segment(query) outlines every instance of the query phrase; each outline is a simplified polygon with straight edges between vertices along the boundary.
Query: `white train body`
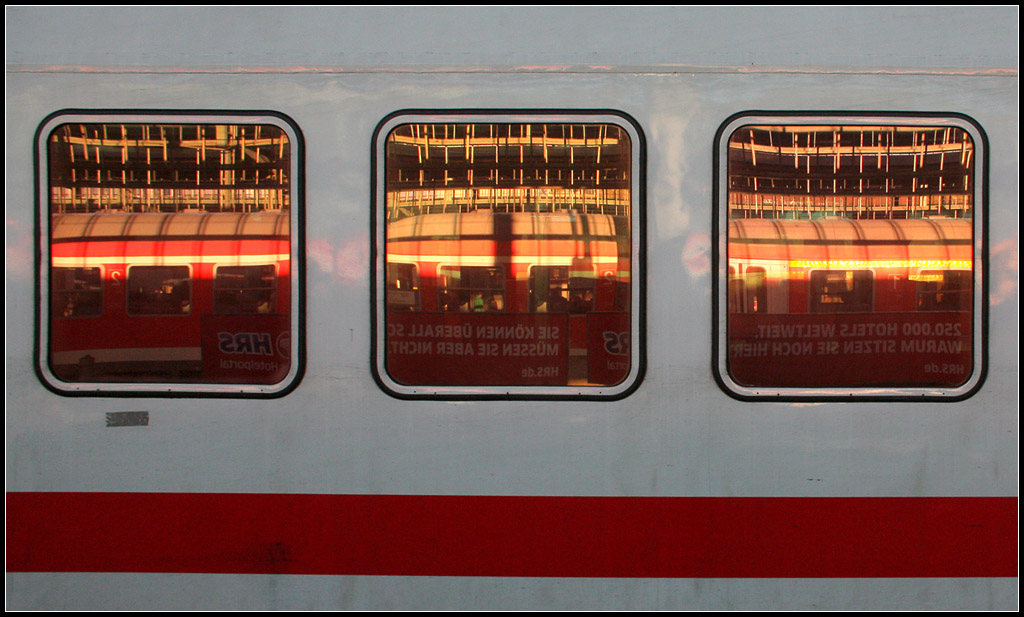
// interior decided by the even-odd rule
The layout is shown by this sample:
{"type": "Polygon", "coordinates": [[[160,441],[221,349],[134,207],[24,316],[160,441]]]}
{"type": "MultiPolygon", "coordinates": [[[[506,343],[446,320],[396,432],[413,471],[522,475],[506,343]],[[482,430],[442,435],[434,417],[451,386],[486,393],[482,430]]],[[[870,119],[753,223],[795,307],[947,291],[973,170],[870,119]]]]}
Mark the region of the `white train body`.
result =
{"type": "MultiPolygon", "coordinates": [[[[1017,607],[1019,99],[1015,8],[391,8],[19,8],[7,8],[6,141],[6,377],[7,607],[13,609],[1011,609],[1017,607]],[[959,254],[904,258],[897,275],[928,281],[941,268],[975,272],[964,314],[965,378],[853,391],[727,377],[728,268],[767,270],[769,313],[791,311],[797,258],[726,258],[728,225],[718,206],[719,127],[743,112],[807,124],[953,123],[969,132],[977,146],[975,221],[959,254]],[[58,376],[46,358],[59,315],[47,308],[58,255],[47,236],[45,135],[53,122],[168,123],[178,114],[201,123],[225,116],[281,126],[295,147],[290,248],[258,260],[267,273],[292,271],[277,294],[292,361],[281,384],[114,383],[79,376],[87,354],[76,349],[58,376]],[[542,311],[532,276],[576,278],[623,319],[621,342],[634,350],[614,377],[583,376],[584,319],[571,311],[528,324],[564,324],[567,364],[537,372],[569,375],[541,386],[424,387],[387,371],[395,303],[410,311],[441,305],[444,289],[424,300],[408,290],[413,265],[430,262],[430,275],[451,286],[454,258],[387,257],[381,174],[385,135],[404,113],[414,122],[599,122],[622,128],[631,142],[633,217],[618,251],[611,231],[590,261],[545,253],[501,274],[508,286],[493,310],[542,311]]],[[[469,324],[475,309],[468,294],[450,323],[469,324]]],[[[180,267],[207,262],[196,248],[180,267]]]]}

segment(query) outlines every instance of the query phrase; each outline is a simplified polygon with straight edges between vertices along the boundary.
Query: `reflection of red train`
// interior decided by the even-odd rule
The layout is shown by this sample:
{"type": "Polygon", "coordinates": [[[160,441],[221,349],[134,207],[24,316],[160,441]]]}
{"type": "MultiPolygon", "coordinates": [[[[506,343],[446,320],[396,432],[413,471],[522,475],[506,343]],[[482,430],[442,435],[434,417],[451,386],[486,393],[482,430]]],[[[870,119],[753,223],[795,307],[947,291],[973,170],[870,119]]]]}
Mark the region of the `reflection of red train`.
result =
{"type": "Polygon", "coordinates": [[[627,312],[630,307],[630,236],[628,218],[616,216],[565,212],[549,213],[497,213],[481,211],[463,214],[430,214],[410,217],[390,223],[387,230],[387,302],[389,311],[489,313],[569,313],[569,355],[584,356],[587,348],[586,315],[599,312],[627,312]]]}
{"type": "Polygon", "coordinates": [[[432,214],[410,217],[389,223],[387,232],[388,286],[387,301],[389,310],[464,312],[566,312],[578,314],[596,311],[629,310],[630,235],[627,218],[607,215],[579,215],[572,213],[494,213],[481,211],[465,214],[432,214]]]}
{"type": "MultiPolygon", "coordinates": [[[[62,214],[52,218],[51,319],[51,369],[57,377],[70,381],[105,381],[123,379],[125,375],[159,381],[189,381],[204,373],[201,334],[204,321],[227,319],[241,330],[266,329],[290,313],[290,254],[288,213],[268,212],[246,214],[185,212],[174,214],[140,213],[62,214]]],[[[267,346],[264,339],[254,335],[252,345],[267,346]]]]}
{"type": "Polygon", "coordinates": [[[867,220],[825,219],[814,221],[751,219],[732,221],[729,226],[728,266],[729,270],[729,309],[731,313],[809,313],[935,311],[970,311],[972,299],[972,223],[965,219],[934,219],[914,220],[867,220]]]}

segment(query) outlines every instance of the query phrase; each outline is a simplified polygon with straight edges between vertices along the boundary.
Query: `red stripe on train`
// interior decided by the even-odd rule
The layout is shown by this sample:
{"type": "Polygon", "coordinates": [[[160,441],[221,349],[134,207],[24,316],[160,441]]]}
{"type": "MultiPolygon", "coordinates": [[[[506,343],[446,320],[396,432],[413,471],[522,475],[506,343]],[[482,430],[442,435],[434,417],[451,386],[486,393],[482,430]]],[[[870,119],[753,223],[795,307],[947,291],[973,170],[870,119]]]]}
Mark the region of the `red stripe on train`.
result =
{"type": "Polygon", "coordinates": [[[118,493],[37,493],[7,492],[7,571],[56,572],[179,572],[186,573],[582,577],[1008,577],[1017,576],[1017,497],[844,498],[560,497],[118,493]]]}

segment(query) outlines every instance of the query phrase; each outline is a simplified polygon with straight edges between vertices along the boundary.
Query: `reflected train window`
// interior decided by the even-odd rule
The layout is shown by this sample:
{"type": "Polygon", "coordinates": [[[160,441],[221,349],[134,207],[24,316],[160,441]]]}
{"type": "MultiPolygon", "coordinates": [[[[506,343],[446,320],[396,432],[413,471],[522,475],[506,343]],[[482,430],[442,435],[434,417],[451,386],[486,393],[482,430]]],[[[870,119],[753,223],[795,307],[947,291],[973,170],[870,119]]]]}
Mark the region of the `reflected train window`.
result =
{"type": "Polygon", "coordinates": [[[618,114],[517,114],[514,119],[500,114],[451,114],[403,112],[382,121],[375,140],[376,196],[377,288],[386,292],[377,296],[375,371],[379,382],[393,395],[415,397],[621,397],[636,387],[641,369],[639,258],[642,136],[634,122],[618,114]]]}
{"type": "Polygon", "coordinates": [[[101,112],[56,113],[38,129],[37,148],[41,179],[39,213],[44,269],[50,318],[40,325],[40,374],[49,387],[64,394],[101,394],[126,390],[143,395],[190,395],[277,396],[294,387],[299,370],[299,282],[293,275],[299,256],[297,237],[301,136],[291,121],[276,115],[113,114],[101,112]]]}
{"type": "Polygon", "coordinates": [[[102,276],[101,269],[97,267],[85,267],[83,268],[53,268],[51,282],[51,303],[52,315],[56,318],[79,317],[92,317],[99,316],[102,311],[102,276]]]}
{"type": "Polygon", "coordinates": [[[735,267],[730,267],[728,282],[730,286],[729,294],[730,312],[758,313],[767,311],[766,283],[765,268],[754,266],[749,266],[742,276],[735,275],[735,267]]]}
{"type": "Polygon", "coordinates": [[[388,311],[399,311],[403,310],[416,311],[420,309],[419,290],[419,277],[417,268],[415,264],[397,263],[389,263],[387,267],[387,288],[386,292],[388,311]]]}
{"type": "Polygon", "coordinates": [[[593,311],[595,279],[591,272],[579,272],[571,273],[569,267],[535,266],[531,268],[529,289],[531,296],[530,308],[531,312],[560,312],[585,313],[593,311]]]}
{"type": "MultiPolygon", "coordinates": [[[[815,313],[840,312],[871,312],[872,306],[873,274],[868,270],[839,271],[833,270],[810,272],[810,312],[815,313]]],[[[897,283],[894,277],[894,285],[897,283]]]]}
{"type": "Polygon", "coordinates": [[[439,295],[438,305],[442,311],[479,312],[491,312],[504,310],[504,273],[500,268],[475,266],[441,266],[439,273],[438,291],[439,295]]]}
{"type": "Polygon", "coordinates": [[[984,248],[979,240],[983,210],[984,133],[973,122],[960,116],[903,115],[881,118],[740,114],[723,125],[717,144],[717,221],[722,234],[718,254],[716,375],[729,393],[742,398],[804,398],[905,396],[954,399],[973,393],[983,373],[981,279],[984,248]]]}
{"type": "Polygon", "coordinates": [[[952,270],[936,271],[922,270],[918,275],[911,275],[910,279],[917,282],[918,310],[968,310],[971,305],[972,293],[971,285],[972,281],[972,273],[968,271],[960,271],[952,270]]]}

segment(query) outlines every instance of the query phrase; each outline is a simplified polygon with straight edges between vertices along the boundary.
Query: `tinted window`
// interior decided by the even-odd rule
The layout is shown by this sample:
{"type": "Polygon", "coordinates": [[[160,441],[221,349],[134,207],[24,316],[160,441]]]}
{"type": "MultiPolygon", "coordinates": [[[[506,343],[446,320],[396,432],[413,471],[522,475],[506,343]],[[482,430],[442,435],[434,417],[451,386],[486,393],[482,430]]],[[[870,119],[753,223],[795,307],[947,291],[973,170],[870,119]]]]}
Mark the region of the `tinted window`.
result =
{"type": "Polygon", "coordinates": [[[634,322],[635,134],[616,123],[588,121],[459,122],[393,121],[379,136],[381,162],[380,237],[385,246],[381,268],[385,293],[381,317],[380,372],[397,391],[459,393],[448,386],[508,386],[500,392],[529,394],[532,387],[598,388],[622,384],[633,370],[635,357],[630,344],[634,322]]]}
{"type": "Polygon", "coordinates": [[[764,392],[771,396],[812,388],[870,389],[872,393],[893,392],[879,388],[959,388],[976,376],[979,341],[973,291],[976,270],[975,230],[979,215],[977,176],[978,145],[973,125],[939,120],[934,125],[903,122],[832,124],[793,117],[776,117],[772,123],[733,122],[720,143],[720,219],[725,235],[720,319],[725,321],[725,349],[719,352],[726,381],[746,396],[764,392]]]}
{"type": "Polygon", "coordinates": [[[48,263],[50,318],[46,325],[45,373],[60,391],[98,393],[132,383],[132,392],[215,392],[204,385],[241,385],[233,393],[279,392],[288,374],[297,374],[291,358],[297,336],[294,308],[296,286],[292,276],[296,132],[288,123],[244,124],[226,116],[222,121],[184,122],[177,117],[134,116],[129,123],[106,115],[57,115],[41,130],[41,161],[48,187],[39,211],[48,263]],[[146,390],[150,383],[181,384],[146,390]],[[78,389],[75,384],[106,384],[78,389]]]}

